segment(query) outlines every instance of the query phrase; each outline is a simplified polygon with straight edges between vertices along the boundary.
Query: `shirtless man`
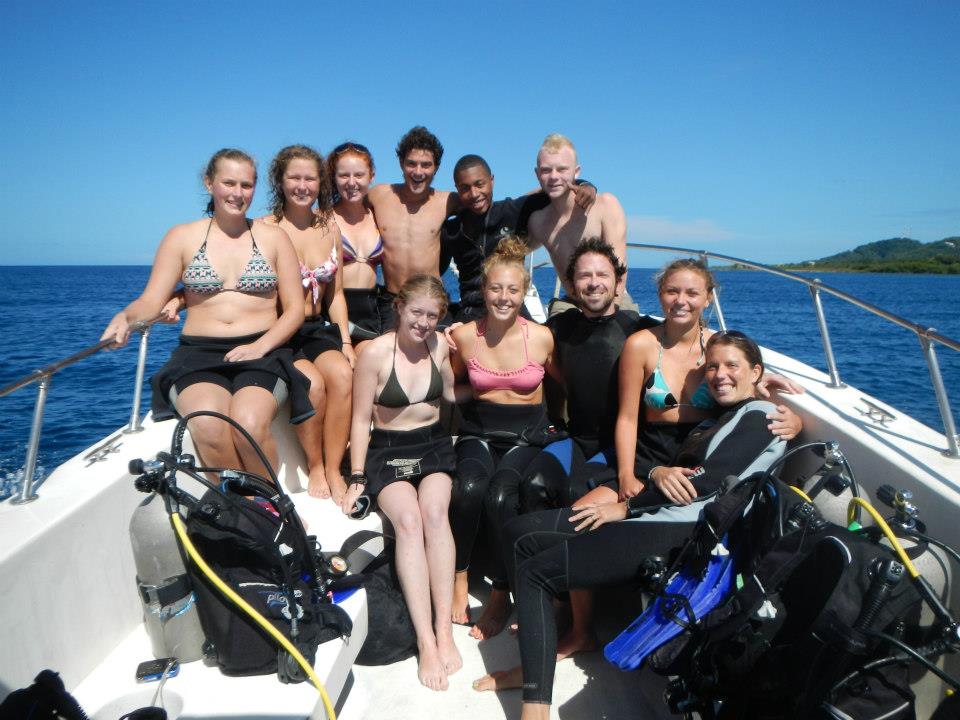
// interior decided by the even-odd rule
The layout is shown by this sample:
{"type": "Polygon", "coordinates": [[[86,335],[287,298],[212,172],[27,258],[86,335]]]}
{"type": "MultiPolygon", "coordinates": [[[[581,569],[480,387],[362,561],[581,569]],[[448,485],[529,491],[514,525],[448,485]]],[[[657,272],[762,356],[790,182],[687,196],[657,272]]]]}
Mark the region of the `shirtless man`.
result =
{"type": "MultiPolygon", "coordinates": [[[[546,247],[558,275],[562,278],[566,294],[573,296],[573,288],[563,276],[574,251],[585,237],[599,237],[613,248],[618,258],[626,265],[626,220],[623,208],[612,193],[599,193],[591,210],[585,211],[575,203],[574,183],[580,172],[575,149],[571,141],[558,133],[546,137],[538,153],[535,172],[541,187],[550,199],[550,205],[530,215],[528,227],[529,233],[528,241],[532,249],[542,246],[546,247]]],[[[617,304],[624,309],[637,310],[626,291],[626,275],[617,283],[617,304]]],[[[560,303],[563,307],[551,308],[551,314],[570,308],[573,305],[560,303]]]]}
{"type": "MultiPolygon", "coordinates": [[[[408,279],[418,274],[439,276],[440,238],[441,228],[446,218],[461,208],[459,197],[454,193],[432,189],[431,183],[439,167],[444,149],[437,138],[424,127],[416,126],[401,138],[396,150],[403,175],[403,182],[398,184],[380,184],[370,189],[367,200],[373,210],[384,246],[382,270],[386,289],[378,302],[384,329],[392,328],[393,323],[393,298],[408,279]]],[[[449,324],[449,318],[440,321],[440,327],[449,324]]]]}

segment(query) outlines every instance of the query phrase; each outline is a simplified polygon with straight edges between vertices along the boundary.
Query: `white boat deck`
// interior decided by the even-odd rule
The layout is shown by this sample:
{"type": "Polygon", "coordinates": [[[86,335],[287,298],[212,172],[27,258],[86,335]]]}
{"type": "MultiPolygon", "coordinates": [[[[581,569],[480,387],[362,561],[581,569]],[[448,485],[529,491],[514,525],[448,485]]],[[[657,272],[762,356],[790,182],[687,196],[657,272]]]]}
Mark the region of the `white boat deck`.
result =
{"type": "MultiPolygon", "coordinates": [[[[143,433],[122,436],[120,451],[89,467],[80,456],[59,467],[39,489],[40,500],[22,507],[0,502],[0,573],[5,580],[0,585],[0,695],[30,684],[41,668],[55,668],[92,718],[114,720],[124,711],[151,701],[156,684],[137,685],[132,678],[138,663],[151,657],[149,643],[141,624],[127,524],[133,508],[142,500],[125,468],[132,457],[149,458],[168,446],[173,423],[146,422],[143,433]]],[[[867,496],[882,482],[910,489],[931,534],[960,547],[960,527],[955,523],[960,502],[960,461],[943,457],[944,436],[854,388],[829,388],[827,375],[785,356],[765,350],[768,366],[799,380],[809,391],[804,395],[783,398],[805,419],[804,439],[836,439],[851,462],[867,496]],[[894,418],[883,422],[866,413],[868,402],[885,410],[894,418]]],[[[450,690],[437,694],[418,685],[415,659],[379,668],[350,667],[367,629],[365,598],[362,591],[344,603],[355,623],[352,639],[324,644],[318,654],[317,668],[344,720],[451,715],[466,720],[495,717],[520,718],[520,691],[476,693],[471,682],[489,671],[508,668],[518,660],[516,639],[508,633],[478,644],[462,626],[453,630],[465,667],[450,679],[450,690]]],[[[197,661],[183,666],[178,676],[167,681],[163,695],[172,719],[183,718],[324,718],[318,694],[310,684],[283,685],[273,676],[229,678],[197,661]]],[[[606,663],[599,651],[580,655],[559,663],[551,718],[589,718],[668,717],[661,696],[663,681],[649,673],[623,673],[606,663]]],[[[341,541],[360,528],[379,529],[376,515],[360,523],[344,517],[331,503],[306,496],[301,453],[283,417],[275,425],[280,455],[285,460],[280,473],[311,533],[317,534],[326,550],[338,549],[341,541]]],[[[620,607],[625,614],[600,630],[601,642],[611,639],[637,612],[620,607]]],[[[939,687],[923,693],[917,716],[926,718],[939,696],[939,687]]],[[[811,470],[812,457],[787,467],[786,478],[811,470]]]]}

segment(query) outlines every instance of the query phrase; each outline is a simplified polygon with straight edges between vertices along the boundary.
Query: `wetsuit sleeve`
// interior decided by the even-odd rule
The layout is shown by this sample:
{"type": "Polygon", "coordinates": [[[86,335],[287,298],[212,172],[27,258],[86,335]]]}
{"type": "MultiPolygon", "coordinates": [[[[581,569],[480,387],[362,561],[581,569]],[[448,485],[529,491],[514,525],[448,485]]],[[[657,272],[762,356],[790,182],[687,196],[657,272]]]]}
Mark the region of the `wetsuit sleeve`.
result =
{"type": "Polygon", "coordinates": [[[441,242],[439,264],[439,275],[442,277],[449,267],[451,260],[454,256],[454,240],[452,236],[451,225],[452,222],[459,221],[456,217],[445,222],[441,230],[441,242]]]}
{"type": "MultiPolygon", "coordinates": [[[[765,470],[782,452],[786,443],[774,436],[767,426],[769,422],[766,416],[771,403],[758,402],[748,409],[734,413],[732,418],[726,422],[721,421],[679,451],[672,464],[676,466],[697,469],[698,474],[690,478],[700,497],[709,495],[720,488],[725,478],[731,475],[742,478],[755,472],[765,470]]],[[[627,501],[628,516],[635,517],[646,512],[653,506],[672,503],[652,483],[645,491],[627,501]]]]}
{"type": "MultiPolygon", "coordinates": [[[[698,463],[703,473],[691,479],[700,496],[710,494],[719,488],[726,477],[732,475],[740,477],[748,471],[764,469],[758,461],[772,446],[782,442],[767,428],[769,422],[763,409],[750,409],[722,426],[710,439],[698,463]]],[[[696,467],[696,458],[690,458],[683,466],[696,467]]]]}

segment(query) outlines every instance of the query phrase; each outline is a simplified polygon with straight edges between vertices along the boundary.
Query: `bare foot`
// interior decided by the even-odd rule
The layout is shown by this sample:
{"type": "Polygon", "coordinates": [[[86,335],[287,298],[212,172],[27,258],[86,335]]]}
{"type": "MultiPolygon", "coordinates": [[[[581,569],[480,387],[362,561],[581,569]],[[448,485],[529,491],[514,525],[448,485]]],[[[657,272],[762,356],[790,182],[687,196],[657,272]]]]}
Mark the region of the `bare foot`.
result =
{"type": "Polygon", "coordinates": [[[435,648],[425,651],[421,649],[418,659],[418,677],[421,683],[426,687],[435,691],[443,691],[448,689],[447,673],[444,669],[444,665],[439,654],[435,648]]]}
{"type": "Polygon", "coordinates": [[[557,661],[562,660],[578,652],[588,652],[596,650],[598,646],[597,640],[591,631],[583,632],[572,629],[558,641],[557,650],[557,661]]]}
{"type": "Polygon", "coordinates": [[[468,571],[464,570],[455,572],[455,577],[453,591],[452,614],[452,622],[461,625],[468,625],[470,621],[469,594],[468,579],[468,571]]]}
{"type": "Polygon", "coordinates": [[[310,469],[308,484],[308,494],[313,497],[321,498],[325,499],[331,497],[330,488],[327,482],[325,471],[322,465],[318,464],[310,469]]]}
{"type": "Polygon", "coordinates": [[[477,691],[481,691],[502,690],[522,687],[522,670],[520,666],[515,667],[504,671],[494,671],[474,681],[472,684],[473,689],[477,691]]]}
{"type": "Polygon", "coordinates": [[[451,675],[461,669],[463,663],[459,652],[453,640],[452,636],[445,637],[438,633],[437,638],[437,647],[440,658],[447,675],[451,675]]]}
{"type": "Polygon", "coordinates": [[[504,628],[510,615],[509,596],[506,590],[493,589],[484,605],[481,616],[470,631],[470,636],[478,640],[488,639],[500,633],[504,628]]]}
{"type": "Polygon", "coordinates": [[[333,500],[335,504],[340,505],[347,490],[347,486],[339,469],[326,468],[325,475],[329,491],[329,495],[333,500]]]}

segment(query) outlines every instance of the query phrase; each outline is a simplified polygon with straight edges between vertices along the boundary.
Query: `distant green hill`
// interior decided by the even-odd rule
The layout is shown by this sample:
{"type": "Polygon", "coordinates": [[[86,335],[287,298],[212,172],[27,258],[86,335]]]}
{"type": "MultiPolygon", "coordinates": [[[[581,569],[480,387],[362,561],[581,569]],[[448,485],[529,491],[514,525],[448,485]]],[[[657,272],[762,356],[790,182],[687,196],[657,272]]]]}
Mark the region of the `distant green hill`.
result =
{"type": "Polygon", "coordinates": [[[839,271],[915,273],[960,274],[960,237],[950,237],[942,240],[925,244],[909,238],[894,238],[861,245],[852,250],[810,261],[780,265],[784,269],[839,271]]]}

